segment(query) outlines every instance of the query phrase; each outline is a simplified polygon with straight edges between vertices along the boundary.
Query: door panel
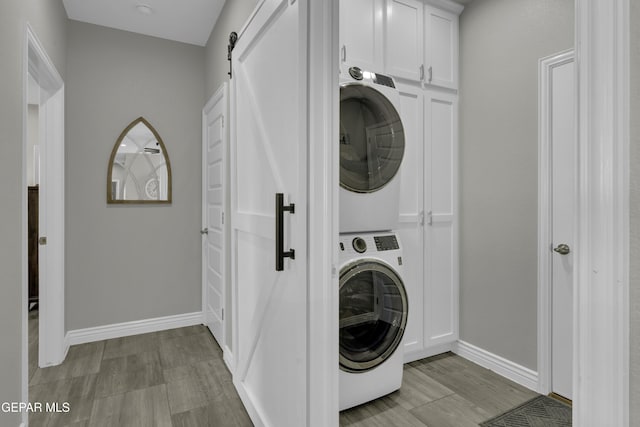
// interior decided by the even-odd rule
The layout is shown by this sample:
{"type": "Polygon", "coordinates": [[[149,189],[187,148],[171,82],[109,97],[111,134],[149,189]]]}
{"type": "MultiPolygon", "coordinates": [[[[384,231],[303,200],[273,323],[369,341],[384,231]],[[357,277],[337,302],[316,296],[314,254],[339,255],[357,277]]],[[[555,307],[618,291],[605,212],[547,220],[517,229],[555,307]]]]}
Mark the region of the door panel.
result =
{"type": "Polygon", "coordinates": [[[226,94],[226,85],[220,91],[215,94],[210,102],[203,111],[203,158],[204,162],[203,167],[203,229],[207,230],[203,237],[203,308],[205,316],[205,323],[222,349],[226,350],[224,318],[226,270],[225,265],[225,229],[223,216],[225,209],[225,184],[226,140],[224,126],[227,99],[226,94]]]}
{"type": "Polygon", "coordinates": [[[405,136],[405,153],[400,169],[402,189],[400,193],[400,213],[399,224],[397,229],[403,249],[403,279],[410,306],[407,324],[403,340],[405,355],[422,350],[423,346],[423,321],[424,310],[422,305],[414,302],[423,300],[424,291],[423,280],[423,233],[422,228],[423,190],[423,152],[424,148],[423,133],[423,92],[421,88],[409,85],[397,84],[400,95],[400,114],[403,124],[405,136]]]}
{"type": "Polygon", "coordinates": [[[425,164],[429,168],[430,178],[425,187],[425,198],[428,208],[425,232],[425,266],[429,266],[430,278],[426,283],[425,292],[425,305],[427,312],[425,322],[425,347],[454,341],[458,334],[457,318],[458,314],[457,303],[458,276],[457,253],[457,181],[456,177],[457,165],[457,123],[456,118],[457,102],[455,96],[428,91],[425,96],[425,122],[429,126],[425,129],[426,141],[425,164]]]}
{"type": "MultiPolygon", "coordinates": [[[[570,62],[553,68],[551,76],[552,82],[551,102],[552,120],[551,126],[552,184],[552,248],[564,243],[574,249],[574,236],[576,179],[575,170],[576,153],[574,127],[575,123],[574,90],[574,63],[570,62]]],[[[572,344],[573,336],[573,275],[574,263],[573,252],[564,255],[554,251],[552,261],[552,391],[565,397],[571,399],[572,395],[573,348],[572,344]]]]}
{"type": "Polygon", "coordinates": [[[387,24],[385,61],[387,74],[415,81],[421,81],[425,70],[420,68],[423,64],[423,5],[421,1],[413,0],[388,0],[386,20],[387,24]]]}
{"type": "Polygon", "coordinates": [[[452,89],[457,89],[458,73],[458,16],[432,7],[425,7],[425,65],[427,69],[426,83],[452,89]]]}
{"type": "Polygon", "coordinates": [[[381,73],[383,65],[382,45],[383,41],[383,0],[340,0],[340,44],[341,52],[340,61],[345,73],[350,66],[358,66],[364,70],[381,73]]]}
{"type": "Polygon", "coordinates": [[[236,318],[234,330],[234,354],[236,358],[234,383],[255,425],[285,427],[306,425],[307,368],[306,223],[306,142],[307,138],[306,61],[306,1],[299,0],[290,5],[289,1],[265,0],[240,36],[233,52],[232,69],[232,204],[231,208],[233,289],[236,318]],[[295,248],[295,260],[285,260],[284,271],[275,271],[275,193],[284,193],[286,203],[295,203],[295,213],[284,212],[284,249],[295,248]]]}

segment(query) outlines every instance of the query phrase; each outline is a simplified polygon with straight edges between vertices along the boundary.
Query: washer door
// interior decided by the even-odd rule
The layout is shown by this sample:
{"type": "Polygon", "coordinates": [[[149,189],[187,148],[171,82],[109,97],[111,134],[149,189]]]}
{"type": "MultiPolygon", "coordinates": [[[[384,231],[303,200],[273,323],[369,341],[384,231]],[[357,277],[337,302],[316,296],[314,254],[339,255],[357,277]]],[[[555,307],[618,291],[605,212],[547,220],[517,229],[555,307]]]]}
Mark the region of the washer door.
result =
{"type": "Polygon", "coordinates": [[[360,193],[374,192],[385,186],[398,172],[403,157],[405,146],[404,130],[399,114],[387,97],[372,87],[360,84],[347,84],[340,87],[340,185],[347,190],[360,193]]]}
{"type": "Polygon", "coordinates": [[[377,260],[363,259],[347,266],[341,271],[339,295],[339,360],[341,369],[350,372],[363,372],[374,368],[385,361],[396,349],[401,341],[407,321],[408,303],[404,285],[395,271],[385,264],[377,260]]]}

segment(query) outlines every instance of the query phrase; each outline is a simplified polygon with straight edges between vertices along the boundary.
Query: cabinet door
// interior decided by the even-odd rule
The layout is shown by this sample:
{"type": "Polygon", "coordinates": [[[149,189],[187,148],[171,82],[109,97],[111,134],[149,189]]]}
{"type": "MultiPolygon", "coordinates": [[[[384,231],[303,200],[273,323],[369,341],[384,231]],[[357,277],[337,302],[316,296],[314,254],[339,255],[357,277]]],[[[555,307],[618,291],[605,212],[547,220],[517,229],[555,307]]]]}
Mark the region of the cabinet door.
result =
{"type": "Polygon", "coordinates": [[[425,51],[424,55],[425,59],[426,75],[425,79],[427,84],[454,89],[458,88],[458,16],[452,13],[440,10],[429,6],[425,6],[425,51]]]}
{"type": "Polygon", "coordinates": [[[357,66],[364,70],[379,72],[383,69],[383,0],[340,0],[340,63],[343,70],[351,66],[357,66]]]}
{"type": "Polygon", "coordinates": [[[398,83],[397,87],[400,94],[400,115],[403,125],[405,137],[405,150],[400,171],[401,186],[402,190],[399,197],[399,209],[400,215],[397,229],[403,249],[403,266],[404,270],[403,279],[409,302],[408,320],[404,335],[405,354],[410,358],[411,353],[420,352],[423,348],[423,339],[424,311],[421,302],[424,298],[423,279],[424,275],[423,270],[423,161],[424,140],[423,135],[423,90],[419,87],[398,83]]]}
{"type": "Polygon", "coordinates": [[[425,204],[427,211],[425,229],[425,268],[428,272],[425,284],[425,347],[452,342],[458,338],[458,252],[457,235],[458,225],[457,200],[457,100],[455,95],[445,94],[428,91],[425,94],[425,178],[425,204]]]}
{"type": "Polygon", "coordinates": [[[386,17],[386,53],[385,58],[386,72],[396,77],[416,81],[421,81],[424,75],[423,58],[423,17],[423,5],[421,1],[411,0],[387,0],[386,17]]]}

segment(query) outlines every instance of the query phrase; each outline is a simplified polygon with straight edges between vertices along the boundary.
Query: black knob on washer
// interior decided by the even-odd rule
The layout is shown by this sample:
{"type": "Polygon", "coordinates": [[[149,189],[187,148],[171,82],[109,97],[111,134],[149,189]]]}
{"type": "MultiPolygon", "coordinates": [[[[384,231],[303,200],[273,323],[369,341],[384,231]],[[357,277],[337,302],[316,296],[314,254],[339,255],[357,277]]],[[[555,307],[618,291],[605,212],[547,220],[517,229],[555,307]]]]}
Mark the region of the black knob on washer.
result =
{"type": "Polygon", "coordinates": [[[363,80],[363,74],[362,70],[358,67],[353,66],[355,67],[349,67],[349,73],[351,77],[358,81],[363,80]]]}
{"type": "Polygon", "coordinates": [[[364,239],[360,237],[353,238],[352,245],[355,251],[359,253],[363,253],[366,251],[367,247],[366,243],[364,239]]]}

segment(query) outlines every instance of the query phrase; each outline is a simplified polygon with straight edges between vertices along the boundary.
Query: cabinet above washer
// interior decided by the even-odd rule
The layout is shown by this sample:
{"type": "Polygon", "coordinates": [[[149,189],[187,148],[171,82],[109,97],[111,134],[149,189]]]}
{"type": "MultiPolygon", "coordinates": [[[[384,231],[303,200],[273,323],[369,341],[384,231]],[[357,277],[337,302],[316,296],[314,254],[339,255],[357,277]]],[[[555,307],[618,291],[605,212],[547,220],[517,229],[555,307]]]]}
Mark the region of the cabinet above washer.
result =
{"type": "Polygon", "coordinates": [[[376,72],[384,72],[404,81],[417,83],[427,86],[436,86],[455,90],[458,86],[458,18],[464,7],[448,0],[340,0],[340,62],[342,72],[354,65],[364,69],[376,72]]]}

